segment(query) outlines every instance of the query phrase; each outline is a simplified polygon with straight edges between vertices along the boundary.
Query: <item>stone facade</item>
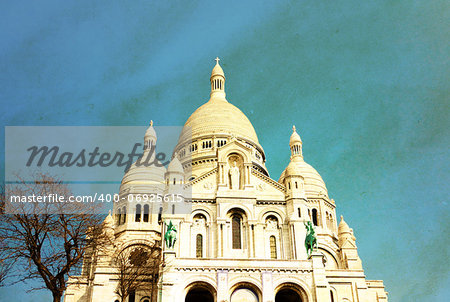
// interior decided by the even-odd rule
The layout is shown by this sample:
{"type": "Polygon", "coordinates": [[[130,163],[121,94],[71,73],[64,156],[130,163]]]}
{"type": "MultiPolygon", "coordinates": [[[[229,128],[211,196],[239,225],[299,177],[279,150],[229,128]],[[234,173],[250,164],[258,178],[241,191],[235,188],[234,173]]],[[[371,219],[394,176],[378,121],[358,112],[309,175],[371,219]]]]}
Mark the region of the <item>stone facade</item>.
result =
{"type": "MultiPolygon", "coordinates": [[[[137,292],[126,301],[148,302],[152,300],[161,302],[202,301],[295,302],[329,301],[333,302],[356,301],[387,301],[387,295],[382,281],[366,280],[353,232],[342,217],[338,227],[334,200],[329,198],[326,186],[318,172],[304,161],[301,140],[294,127],[290,142],[291,160],[278,181],[271,179],[265,166],[265,154],[251,123],[239,109],[225,99],[225,77],[218,61],[212,72],[210,100],[195,111],[187,121],[174,151],[173,159],[167,168],[152,166],[148,167],[133,165],[123,177],[119,195],[125,199],[130,195],[159,194],[189,190],[189,197],[184,196],[193,208],[189,213],[158,214],[152,207],[143,209],[145,205],[131,206],[124,201],[115,205],[114,215],[108,215],[105,221],[106,230],[115,243],[105,251],[94,251],[85,257],[82,274],[78,277],[71,277],[65,295],[65,302],[120,301],[115,292],[117,281],[113,259],[125,249],[135,246],[161,245],[163,260],[153,294],[137,292]],[[305,247],[306,221],[312,221],[315,227],[318,246],[308,258],[305,247]],[[162,239],[165,225],[169,220],[177,227],[177,241],[172,249],[167,247],[162,239]]],[[[151,124],[145,135],[145,153],[156,145],[157,136],[151,124]]]]}

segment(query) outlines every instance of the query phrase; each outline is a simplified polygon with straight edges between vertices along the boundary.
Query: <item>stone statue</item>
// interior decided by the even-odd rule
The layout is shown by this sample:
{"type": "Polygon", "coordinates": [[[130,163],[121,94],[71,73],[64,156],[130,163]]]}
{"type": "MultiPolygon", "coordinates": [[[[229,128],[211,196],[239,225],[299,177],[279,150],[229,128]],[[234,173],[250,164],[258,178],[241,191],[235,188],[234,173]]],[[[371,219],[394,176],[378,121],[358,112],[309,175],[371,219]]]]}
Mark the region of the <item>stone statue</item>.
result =
{"type": "Polygon", "coordinates": [[[312,222],[310,221],[306,222],[308,223],[304,223],[305,226],[307,230],[307,232],[305,240],[305,246],[307,253],[308,259],[312,253],[314,248],[317,248],[317,240],[312,222]]]}
{"type": "Polygon", "coordinates": [[[173,249],[176,241],[177,240],[176,235],[177,237],[177,232],[176,228],[172,223],[172,221],[170,221],[168,225],[166,222],[166,231],[164,236],[165,244],[166,242],[166,247],[170,249],[173,249]]]}
{"type": "Polygon", "coordinates": [[[237,168],[237,163],[238,162],[234,161],[232,166],[229,171],[230,177],[230,188],[236,190],[238,190],[240,185],[240,172],[238,166],[237,168]]]}

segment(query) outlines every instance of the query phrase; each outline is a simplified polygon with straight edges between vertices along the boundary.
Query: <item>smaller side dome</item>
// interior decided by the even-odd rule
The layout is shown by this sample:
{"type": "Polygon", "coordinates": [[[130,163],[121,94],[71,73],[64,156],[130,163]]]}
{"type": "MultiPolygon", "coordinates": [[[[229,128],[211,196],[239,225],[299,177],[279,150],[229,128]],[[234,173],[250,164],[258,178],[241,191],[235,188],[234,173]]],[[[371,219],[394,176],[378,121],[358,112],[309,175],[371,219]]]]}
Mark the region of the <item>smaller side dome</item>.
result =
{"type": "Polygon", "coordinates": [[[167,173],[184,173],[184,171],[181,163],[176,154],[175,155],[172,160],[169,164],[167,169],[167,173]]]}
{"type": "Polygon", "coordinates": [[[104,220],[104,222],[103,222],[105,227],[109,228],[113,228],[114,226],[114,220],[111,214],[111,212],[110,210],[107,216],[104,220]]]}
{"type": "Polygon", "coordinates": [[[305,192],[307,196],[327,196],[327,189],[325,184],[322,178],[318,172],[310,165],[305,162],[303,158],[302,151],[302,142],[296,130],[295,126],[293,126],[293,132],[291,136],[290,141],[291,157],[290,162],[286,168],[281,175],[279,182],[284,183],[285,178],[294,177],[302,177],[304,181],[305,192]]]}
{"type": "Polygon", "coordinates": [[[351,230],[347,223],[345,221],[342,215],[340,216],[341,220],[338,227],[338,234],[352,233],[351,232],[351,230]]]}
{"type": "Polygon", "coordinates": [[[155,152],[151,152],[152,149],[156,148],[156,133],[153,127],[153,123],[152,121],[144,136],[145,143],[144,148],[144,152],[140,158],[130,166],[130,167],[123,176],[120,188],[120,192],[135,193],[141,193],[154,192],[156,193],[163,190],[164,180],[164,175],[166,171],[165,167],[156,159],[155,152]],[[152,163],[150,165],[146,163],[152,163]]]}

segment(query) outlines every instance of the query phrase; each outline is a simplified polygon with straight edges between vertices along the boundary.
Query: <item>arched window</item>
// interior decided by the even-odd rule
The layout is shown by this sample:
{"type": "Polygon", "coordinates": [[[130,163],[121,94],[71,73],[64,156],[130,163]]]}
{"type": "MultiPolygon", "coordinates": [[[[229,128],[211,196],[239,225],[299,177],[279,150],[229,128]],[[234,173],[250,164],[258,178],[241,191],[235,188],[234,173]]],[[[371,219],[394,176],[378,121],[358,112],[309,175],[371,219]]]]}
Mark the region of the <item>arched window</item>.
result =
{"type": "Polygon", "coordinates": [[[126,207],[123,207],[122,214],[122,222],[121,222],[122,224],[126,223],[126,207]]]}
{"type": "Polygon", "coordinates": [[[143,216],[143,220],[144,222],[148,222],[149,220],[149,205],[146,204],[145,206],[144,204],[143,213],[144,211],[143,216]]]}
{"type": "Polygon", "coordinates": [[[121,224],[121,211],[120,207],[117,211],[117,218],[116,222],[118,226],[119,225],[121,224]]]}
{"type": "Polygon", "coordinates": [[[314,225],[317,226],[318,226],[318,218],[317,209],[312,209],[312,220],[314,225]]]}
{"type": "Polygon", "coordinates": [[[270,247],[271,259],[277,259],[277,253],[276,240],[275,236],[270,236],[270,247]]]}
{"type": "Polygon", "coordinates": [[[203,236],[201,234],[197,234],[196,239],[196,257],[198,258],[202,258],[203,256],[203,236]]]}
{"type": "Polygon", "coordinates": [[[241,249],[241,217],[238,215],[233,215],[232,220],[232,248],[235,249],[241,249]]]}
{"type": "Polygon", "coordinates": [[[161,206],[159,209],[158,218],[158,222],[159,224],[162,223],[162,213],[163,209],[161,206]]]}
{"type": "Polygon", "coordinates": [[[141,205],[139,204],[137,204],[136,207],[135,222],[140,222],[141,220],[141,205]]]}

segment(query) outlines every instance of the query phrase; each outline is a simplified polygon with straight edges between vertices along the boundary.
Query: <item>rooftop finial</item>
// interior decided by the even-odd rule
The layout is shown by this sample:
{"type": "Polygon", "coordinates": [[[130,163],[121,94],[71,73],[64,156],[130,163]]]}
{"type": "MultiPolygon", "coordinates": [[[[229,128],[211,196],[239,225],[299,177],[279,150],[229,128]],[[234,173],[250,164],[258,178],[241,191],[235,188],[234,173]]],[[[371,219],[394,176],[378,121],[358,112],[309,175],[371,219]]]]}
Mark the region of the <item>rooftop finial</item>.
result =
{"type": "Polygon", "coordinates": [[[225,96],[225,76],[223,71],[219,63],[220,60],[217,56],[215,60],[216,64],[213,69],[210,77],[211,87],[210,99],[211,101],[216,100],[226,101],[225,96]]]}
{"type": "Polygon", "coordinates": [[[153,126],[153,120],[150,121],[150,126],[153,126]]]}
{"type": "Polygon", "coordinates": [[[296,132],[296,128],[294,124],[292,128],[293,132],[296,132]]]}

